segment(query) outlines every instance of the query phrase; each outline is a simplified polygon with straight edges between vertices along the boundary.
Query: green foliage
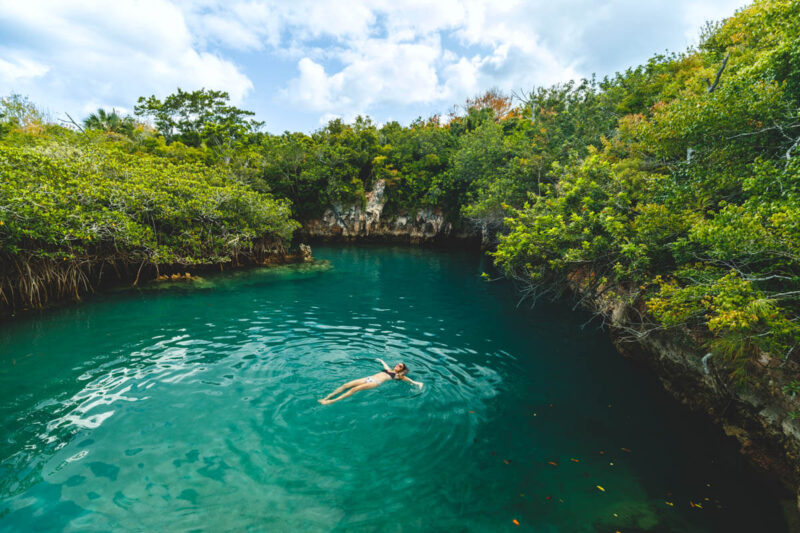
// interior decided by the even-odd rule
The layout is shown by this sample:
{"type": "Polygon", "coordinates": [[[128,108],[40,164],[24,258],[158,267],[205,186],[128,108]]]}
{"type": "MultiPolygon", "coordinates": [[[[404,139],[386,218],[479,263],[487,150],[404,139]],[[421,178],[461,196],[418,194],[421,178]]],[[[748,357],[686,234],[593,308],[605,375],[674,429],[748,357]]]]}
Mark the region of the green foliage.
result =
{"type": "MultiPolygon", "coordinates": [[[[763,0],[743,9],[725,22],[707,27],[699,50],[653,60],[595,86],[587,85],[580,99],[574,89],[541,91],[532,121],[554,120],[557,133],[547,139],[531,139],[532,146],[544,141],[550,162],[548,187],[527,189],[534,193],[524,205],[512,205],[507,222],[509,233],[502,237],[495,258],[507,273],[523,281],[531,293],[557,292],[577,282],[588,291],[601,291],[610,286],[621,288],[647,311],[642,328],[678,328],[732,362],[733,374],[742,379],[754,359],[765,353],[784,358],[795,352],[800,341],[800,143],[800,64],[797,53],[800,34],[800,2],[763,0]],[[580,105],[560,105],[562,99],[577,99],[580,105]]],[[[505,179],[501,169],[483,190],[490,191],[505,179]]]]}
{"type": "Polygon", "coordinates": [[[62,139],[45,138],[32,146],[16,146],[0,143],[0,256],[17,260],[33,257],[55,261],[86,260],[111,260],[190,264],[225,262],[234,257],[251,254],[255,240],[265,239],[279,243],[288,243],[297,224],[289,218],[289,204],[251,190],[230,179],[224,170],[191,163],[180,164],[158,157],[127,154],[114,143],[95,144],[78,135],[65,132],[62,139]]]}
{"type": "Polygon", "coordinates": [[[42,130],[46,122],[46,118],[42,112],[26,97],[19,94],[12,94],[7,97],[0,98],[0,138],[12,131],[17,130],[36,133],[42,130]]]}
{"type": "Polygon", "coordinates": [[[280,196],[286,196],[293,201],[295,216],[305,220],[321,215],[324,209],[335,203],[344,205],[363,204],[366,192],[374,185],[373,161],[379,151],[377,130],[370,120],[359,117],[351,126],[338,119],[333,120],[324,128],[309,136],[299,133],[286,133],[281,136],[265,136],[257,147],[263,161],[262,171],[253,179],[253,186],[259,190],[270,190],[280,196]]]}
{"type": "Polygon", "coordinates": [[[147,117],[152,119],[156,128],[165,138],[168,143],[179,141],[188,146],[198,147],[204,144],[210,147],[226,147],[254,133],[263,124],[246,117],[253,116],[253,112],[240,109],[228,104],[229,97],[228,92],[202,89],[190,92],[183,91],[179,88],[177,92],[166,97],[163,102],[154,96],[140,97],[134,111],[137,116],[147,117]]]}
{"type": "Polygon", "coordinates": [[[373,161],[375,179],[385,179],[387,186],[388,202],[386,208],[387,213],[413,210],[422,207],[439,207],[451,212],[457,212],[460,206],[455,198],[457,195],[449,188],[445,177],[456,143],[456,139],[448,128],[441,125],[437,116],[427,120],[417,120],[407,128],[403,128],[396,122],[389,123],[380,129],[379,134],[380,151],[373,161]]]}
{"type": "Polygon", "coordinates": [[[88,130],[96,130],[108,133],[115,133],[124,134],[129,136],[133,134],[136,124],[133,118],[128,116],[122,117],[114,110],[110,113],[99,107],[96,112],[89,115],[84,121],[84,128],[88,130]]]}
{"type": "Polygon", "coordinates": [[[793,380],[788,383],[782,387],[782,392],[786,395],[790,396],[794,399],[800,391],[800,381],[793,380]]]}

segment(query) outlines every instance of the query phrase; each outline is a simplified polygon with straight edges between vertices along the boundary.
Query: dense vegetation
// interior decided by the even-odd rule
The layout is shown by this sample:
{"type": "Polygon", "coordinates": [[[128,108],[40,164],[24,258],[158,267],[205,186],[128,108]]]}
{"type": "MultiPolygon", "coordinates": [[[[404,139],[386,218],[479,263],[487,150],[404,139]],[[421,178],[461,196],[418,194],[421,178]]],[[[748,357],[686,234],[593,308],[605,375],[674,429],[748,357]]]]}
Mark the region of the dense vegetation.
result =
{"type": "Polygon", "coordinates": [[[535,89],[512,100],[494,91],[468,101],[458,114],[418,120],[407,126],[392,122],[379,127],[365,117],[348,124],[336,119],[315,133],[266,134],[248,112],[229,105],[226,93],[214,91],[177,92],[162,101],[153,96],[139,99],[133,118],[100,109],[80,124],[61,126],[48,123],[20,96],[4,99],[0,108],[0,246],[3,296],[18,290],[35,306],[34,273],[80,271],[82,264],[213,264],[287,243],[296,224],[318,216],[332,204],[360,204],[378,179],[386,182],[389,216],[426,207],[438,209],[455,223],[476,223],[499,233],[496,262],[533,297],[575,291],[606,307],[627,305],[627,328],[632,338],[667,330],[706,345],[742,378],[756,361],[791,363],[800,338],[800,4],[797,0],[759,0],[721,23],[706,26],[698,49],[653,57],[648,63],[610,77],[535,89]]]}
{"type": "Polygon", "coordinates": [[[86,126],[104,131],[82,133],[44,122],[35,108],[19,97],[2,100],[6,115],[5,134],[0,143],[0,297],[7,306],[40,306],[49,300],[89,291],[105,270],[123,278],[133,266],[136,282],[143,266],[174,265],[184,266],[262,260],[287,246],[297,223],[290,219],[289,203],[255,191],[234,179],[224,167],[204,164],[202,157],[174,144],[168,148],[160,138],[154,140],[141,126],[101,111],[86,119],[86,126]],[[111,131],[116,127],[132,136],[142,136],[142,146],[151,146],[155,154],[131,152],[132,141],[111,131]]]}
{"type": "MultiPolygon", "coordinates": [[[[796,1],[759,1],[718,25],[707,28],[698,50],[650,61],[647,65],[630,70],[601,85],[589,99],[615,116],[613,131],[591,144],[585,157],[558,160],[550,169],[551,185],[512,211],[496,255],[497,261],[533,295],[561,291],[570,285],[579,285],[586,293],[631,305],[633,338],[667,329],[706,344],[712,353],[728,359],[736,376],[744,380],[754,361],[764,364],[790,362],[800,339],[800,138],[800,3],[796,1]]],[[[606,127],[605,112],[585,121],[606,127]]]]}

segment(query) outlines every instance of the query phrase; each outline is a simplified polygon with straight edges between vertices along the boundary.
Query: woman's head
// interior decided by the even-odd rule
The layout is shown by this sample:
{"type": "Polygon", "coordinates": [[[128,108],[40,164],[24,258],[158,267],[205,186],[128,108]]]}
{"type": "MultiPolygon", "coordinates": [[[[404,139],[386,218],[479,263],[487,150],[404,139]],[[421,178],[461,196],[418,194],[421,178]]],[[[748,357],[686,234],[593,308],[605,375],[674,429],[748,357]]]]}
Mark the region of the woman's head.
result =
{"type": "Polygon", "coordinates": [[[407,366],[403,363],[402,362],[397,364],[396,364],[393,370],[397,373],[399,374],[403,374],[403,375],[407,374],[409,370],[407,366]]]}

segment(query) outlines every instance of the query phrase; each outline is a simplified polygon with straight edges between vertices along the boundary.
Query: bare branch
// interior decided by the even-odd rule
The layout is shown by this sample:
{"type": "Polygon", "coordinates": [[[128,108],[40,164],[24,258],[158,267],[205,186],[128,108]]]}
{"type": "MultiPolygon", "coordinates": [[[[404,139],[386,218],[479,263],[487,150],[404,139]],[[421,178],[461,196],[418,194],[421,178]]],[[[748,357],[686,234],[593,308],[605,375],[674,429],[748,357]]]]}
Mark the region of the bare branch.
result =
{"type": "Polygon", "coordinates": [[[772,126],[767,127],[751,132],[745,132],[725,138],[725,140],[730,140],[743,137],[750,136],[758,135],[769,131],[773,131],[777,130],[785,137],[790,140],[795,140],[791,137],[787,136],[784,130],[787,129],[791,129],[800,127],[800,123],[797,123],[785,125],[780,125],[776,123],[772,126]]]}
{"type": "Polygon", "coordinates": [[[767,294],[767,298],[770,299],[779,299],[793,297],[798,296],[800,295],[800,291],[788,291],[790,292],[786,292],[774,294],[767,294]]]}
{"type": "Polygon", "coordinates": [[[784,172],[787,170],[791,160],[791,156],[794,149],[798,147],[799,144],[800,146],[800,137],[797,137],[794,142],[789,148],[786,152],[785,155],[786,163],[784,168],[784,172]]]}
{"type": "Polygon", "coordinates": [[[63,120],[64,119],[59,119],[61,122],[70,123],[74,125],[80,132],[85,134],[86,133],[84,129],[68,114],[70,113],[65,112],[65,114],[69,119],[69,121],[63,120]]]}
{"type": "Polygon", "coordinates": [[[713,84],[710,84],[708,80],[706,80],[708,87],[708,94],[712,93],[717,87],[720,80],[722,74],[726,66],[730,56],[730,53],[728,53],[723,60],[722,64],[715,77],[713,84]]]}

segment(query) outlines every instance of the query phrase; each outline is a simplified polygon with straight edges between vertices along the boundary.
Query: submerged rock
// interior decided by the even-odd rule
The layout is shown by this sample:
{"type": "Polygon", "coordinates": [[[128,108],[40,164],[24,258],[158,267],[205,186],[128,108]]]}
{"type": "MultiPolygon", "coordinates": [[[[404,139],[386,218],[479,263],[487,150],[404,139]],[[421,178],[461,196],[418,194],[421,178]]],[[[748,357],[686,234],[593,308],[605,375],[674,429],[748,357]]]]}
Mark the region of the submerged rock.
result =
{"type": "Polygon", "coordinates": [[[204,281],[203,278],[196,275],[192,275],[189,271],[182,274],[180,273],[174,273],[170,275],[164,274],[158,276],[154,281],[184,281],[191,282],[204,281]]]}
{"type": "Polygon", "coordinates": [[[311,248],[308,244],[300,244],[299,247],[300,255],[303,262],[310,262],[314,261],[311,248]]]}

